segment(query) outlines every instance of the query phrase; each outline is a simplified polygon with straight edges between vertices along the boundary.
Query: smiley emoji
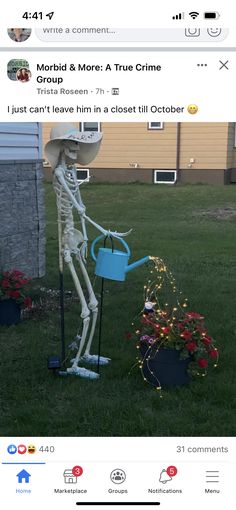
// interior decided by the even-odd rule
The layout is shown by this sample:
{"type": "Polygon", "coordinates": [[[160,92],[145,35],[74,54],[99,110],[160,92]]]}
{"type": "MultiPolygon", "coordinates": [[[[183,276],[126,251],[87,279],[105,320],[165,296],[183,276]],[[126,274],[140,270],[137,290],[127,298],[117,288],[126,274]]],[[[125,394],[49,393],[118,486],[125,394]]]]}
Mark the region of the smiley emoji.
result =
{"type": "Polygon", "coordinates": [[[36,447],[33,445],[29,445],[28,448],[28,453],[33,454],[36,452],[36,447]]]}
{"type": "Polygon", "coordinates": [[[193,114],[192,115],[197,113],[198,111],[198,106],[195,104],[190,104],[189,106],[188,104],[187,110],[189,114],[193,114]]]}

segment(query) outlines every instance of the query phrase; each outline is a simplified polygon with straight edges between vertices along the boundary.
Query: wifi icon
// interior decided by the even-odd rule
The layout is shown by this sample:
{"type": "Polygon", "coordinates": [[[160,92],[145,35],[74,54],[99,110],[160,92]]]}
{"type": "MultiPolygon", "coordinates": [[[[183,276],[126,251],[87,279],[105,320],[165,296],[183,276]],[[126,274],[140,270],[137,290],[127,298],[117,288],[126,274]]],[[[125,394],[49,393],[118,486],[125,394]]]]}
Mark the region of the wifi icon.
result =
{"type": "Polygon", "coordinates": [[[193,11],[189,13],[189,17],[190,15],[192,19],[196,19],[199,15],[199,13],[195,11],[193,11]]]}

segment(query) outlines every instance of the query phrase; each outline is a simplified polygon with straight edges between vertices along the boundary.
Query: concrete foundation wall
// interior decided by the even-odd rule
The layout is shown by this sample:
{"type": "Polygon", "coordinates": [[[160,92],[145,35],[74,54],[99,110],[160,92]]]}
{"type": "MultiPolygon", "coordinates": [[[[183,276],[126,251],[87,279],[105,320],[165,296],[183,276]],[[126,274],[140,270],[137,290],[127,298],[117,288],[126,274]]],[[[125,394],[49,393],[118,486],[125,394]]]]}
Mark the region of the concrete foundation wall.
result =
{"type": "Polygon", "coordinates": [[[231,171],[230,169],[222,170],[223,169],[209,170],[191,169],[183,170],[182,169],[179,171],[178,182],[185,184],[185,183],[194,184],[198,183],[205,184],[215,184],[222,185],[230,183],[230,177],[231,171]]]}
{"type": "MultiPolygon", "coordinates": [[[[119,169],[115,168],[109,169],[95,169],[93,168],[89,171],[92,177],[90,182],[136,182],[153,183],[154,179],[153,180],[154,169],[119,169]]],[[[231,169],[226,170],[220,169],[213,170],[187,169],[185,170],[181,169],[178,174],[177,180],[177,184],[195,184],[199,183],[224,185],[230,183],[231,169]]]]}
{"type": "Polygon", "coordinates": [[[0,270],[5,270],[18,269],[24,272],[31,277],[42,277],[45,273],[45,229],[44,198],[42,182],[43,176],[42,162],[38,160],[12,161],[0,161],[0,270]]]}
{"type": "MultiPolygon", "coordinates": [[[[136,182],[153,183],[154,181],[153,175],[155,170],[146,168],[145,169],[135,168],[90,168],[91,183],[100,182],[136,182]]],[[[175,184],[196,184],[200,183],[205,184],[214,184],[221,185],[228,184],[231,182],[236,182],[236,170],[228,169],[181,169],[178,174],[177,183],[175,184]]],[[[44,170],[44,179],[50,183],[52,180],[52,172],[51,168],[47,167],[44,170]]],[[[169,171],[174,171],[170,167],[169,171]]]]}

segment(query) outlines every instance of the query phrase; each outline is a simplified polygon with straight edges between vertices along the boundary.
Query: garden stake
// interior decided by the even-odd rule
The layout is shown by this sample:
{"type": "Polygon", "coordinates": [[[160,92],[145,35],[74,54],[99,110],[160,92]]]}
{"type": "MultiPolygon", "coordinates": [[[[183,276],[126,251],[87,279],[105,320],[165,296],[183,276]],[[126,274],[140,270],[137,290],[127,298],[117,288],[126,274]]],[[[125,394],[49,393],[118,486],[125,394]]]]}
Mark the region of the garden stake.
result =
{"type": "Polygon", "coordinates": [[[60,271],[59,274],[60,295],[60,318],[61,338],[61,353],[62,365],[65,369],[65,332],[64,313],[64,279],[63,272],[60,271]]]}
{"type": "Polygon", "coordinates": [[[59,279],[60,301],[60,319],[61,341],[61,359],[63,368],[65,368],[65,357],[66,359],[65,350],[65,332],[64,311],[64,285],[63,264],[62,250],[61,241],[62,237],[60,212],[58,210],[58,229],[59,251],[59,279]]]}
{"type": "MultiPolygon", "coordinates": [[[[101,346],[102,326],[103,307],[104,287],[104,278],[102,278],[101,281],[101,298],[100,309],[99,326],[98,345],[98,355],[97,372],[99,375],[100,371],[100,364],[101,346]]],[[[105,236],[103,246],[105,249],[107,238],[108,236],[105,236]]],[[[111,236],[112,252],[114,251],[114,246],[112,237],[111,236]]]]}

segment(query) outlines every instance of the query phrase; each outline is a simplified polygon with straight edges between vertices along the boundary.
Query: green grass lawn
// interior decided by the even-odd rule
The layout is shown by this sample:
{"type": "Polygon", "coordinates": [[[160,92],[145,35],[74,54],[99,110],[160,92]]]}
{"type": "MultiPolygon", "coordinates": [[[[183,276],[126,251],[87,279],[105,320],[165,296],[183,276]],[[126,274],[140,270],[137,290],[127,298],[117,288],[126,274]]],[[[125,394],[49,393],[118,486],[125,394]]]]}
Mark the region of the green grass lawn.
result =
{"type": "MultiPolygon", "coordinates": [[[[100,380],[90,381],[75,377],[54,377],[47,369],[47,355],[60,354],[59,312],[56,297],[47,301],[41,291],[42,306],[31,317],[12,327],[1,327],[0,386],[0,435],[41,436],[232,436],[236,434],[235,412],[236,372],[236,214],[236,186],[205,186],[201,185],[177,187],[132,184],[126,185],[90,184],[81,189],[88,214],[104,227],[120,231],[133,230],[128,239],[132,252],[132,261],[147,255],[156,255],[162,258],[174,274],[183,295],[189,298],[190,309],[201,313],[207,318],[206,323],[210,333],[216,341],[220,351],[220,367],[204,378],[199,378],[186,387],[164,391],[162,400],[152,387],[144,383],[138,368],[131,369],[136,360],[136,349],[134,343],[126,338],[126,332],[130,331],[133,318],[143,305],[143,291],[147,270],[144,266],[128,274],[125,283],[106,281],[104,299],[102,354],[113,359],[110,365],[102,368],[100,380]]],[[[44,278],[34,283],[35,300],[39,302],[39,287],[58,289],[58,273],[57,232],[55,198],[52,185],[45,185],[47,228],[47,272],[44,278]]],[[[73,298],[66,308],[66,339],[67,345],[73,341],[80,321],[79,303],[73,298]]],[[[73,290],[70,275],[66,272],[65,278],[66,290],[73,290]]],[[[99,234],[94,228],[88,227],[90,241],[99,234]]],[[[92,278],[97,296],[100,292],[100,280],[92,278]]],[[[89,273],[93,275],[94,265],[90,259],[88,265],[89,273]]],[[[97,352],[97,334],[92,352],[97,352]]]]}

